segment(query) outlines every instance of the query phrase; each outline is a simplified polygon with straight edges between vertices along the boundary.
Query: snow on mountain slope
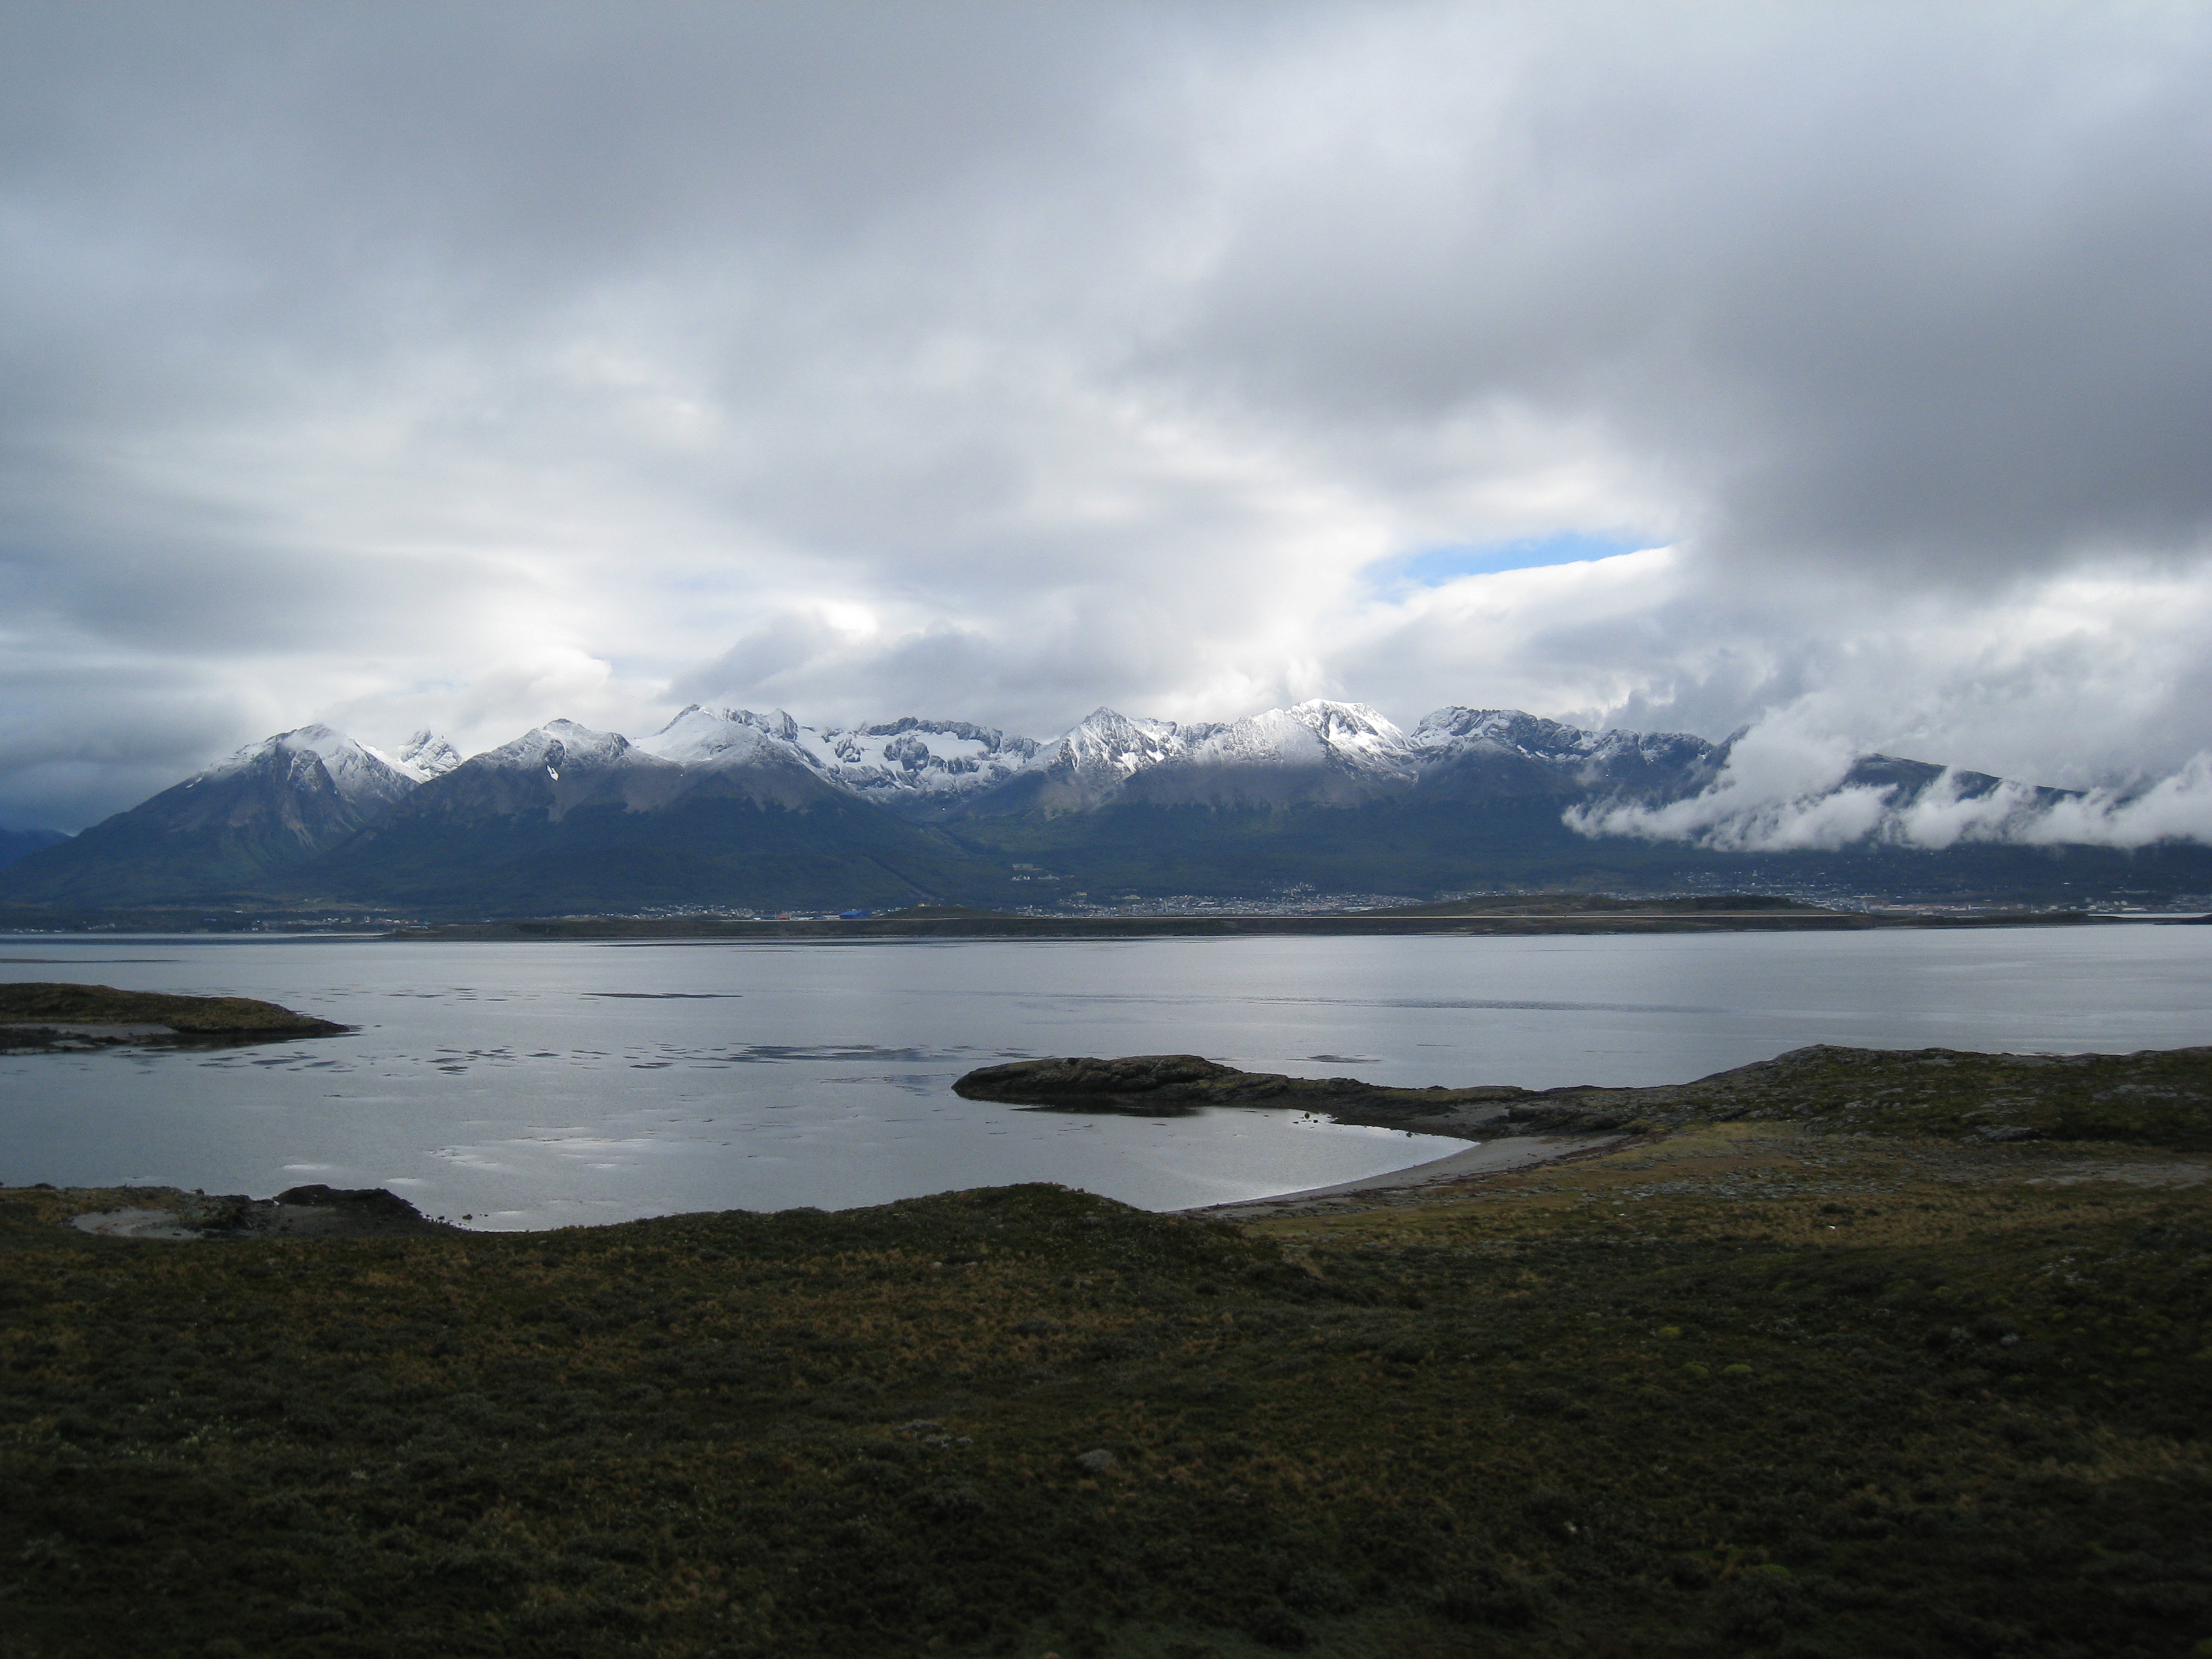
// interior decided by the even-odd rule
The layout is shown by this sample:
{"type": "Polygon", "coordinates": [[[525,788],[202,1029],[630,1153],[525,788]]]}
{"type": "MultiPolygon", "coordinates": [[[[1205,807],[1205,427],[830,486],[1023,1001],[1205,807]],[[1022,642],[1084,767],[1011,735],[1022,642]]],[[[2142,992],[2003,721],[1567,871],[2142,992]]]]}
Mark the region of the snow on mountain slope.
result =
{"type": "Polygon", "coordinates": [[[1347,805],[1409,787],[1415,777],[1415,752],[1403,732],[1366,705],[1316,700],[1233,721],[1178,723],[1126,716],[1101,708],[1054,742],[1041,746],[1008,784],[977,802],[980,812],[1083,811],[1118,800],[1130,804],[1228,805],[1347,805]]]}
{"type": "Polygon", "coordinates": [[[1680,798],[1709,784],[1726,758],[1726,747],[1681,734],[1593,732],[1510,710],[1438,709],[1407,733],[1365,704],[1316,700],[1232,721],[1187,723],[1133,717],[1102,707],[1048,744],[966,722],[908,718],[847,727],[808,728],[784,712],[690,706],[641,742],[557,719],[465,762],[446,738],[419,730],[392,757],[319,722],[268,737],[132,810],[143,821],[184,829],[265,823],[289,845],[325,848],[396,812],[470,822],[530,812],[556,819],[587,805],[658,811],[697,795],[799,808],[842,795],[922,819],[1089,810],[1109,804],[1221,806],[1351,805],[1412,792],[1447,799],[1512,794],[1649,801],[1680,798]]]}
{"type": "Polygon", "coordinates": [[[1010,778],[1037,752],[1035,740],[969,723],[907,716],[893,720],[819,731],[800,727],[798,739],[831,776],[861,797],[910,815],[938,815],[1010,778]]]}
{"type": "Polygon", "coordinates": [[[425,728],[412,733],[403,745],[392,763],[422,782],[443,775],[462,764],[465,757],[447,738],[425,728]]]}
{"type": "Polygon", "coordinates": [[[473,821],[541,811],[556,821],[580,806],[614,805],[642,811],[666,805],[685,791],[688,770],[682,765],[637,749],[622,734],[593,730],[568,719],[556,719],[475,757],[421,787],[398,817],[413,820],[430,817],[473,821]]]}
{"type": "Polygon", "coordinates": [[[1128,717],[1103,706],[1056,739],[1036,747],[1020,767],[1002,782],[975,797],[969,809],[985,816],[1000,816],[1034,810],[1052,812],[1090,810],[1118,797],[1132,777],[1186,757],[1189,745],[1176,722],[1128,717]]]}
{"type": "Polygon", "coordinates": [[[806,768],[823,781],[873,803],[912,815],[938,811],[1004,781],[1036,752],[1034,740],[963,722],[908,718],[849,727],[816,728],[800,726],[781,709],[768,713],[690,705],[661,731],[637,745],[640,749],[690,767],[791,766],[806,768]]]}
{"type": "Polygon", "coordinates": [[[1176,759],[1180,764],[1334,769],[1398,782],[1410,779],[1416,752],[1405,733],[1370,706],[1317,699],[1231,722],[1183,727],[1186,749],[1176,759]]]}
{"type": "Polygon", "coordinates": [[[800,729],[788,714],[779,709],[763,715],[746,709],[713,708],[694,704],[686,707],[658,732],[634,745],[641,752],[681,764],[700,766],[743,765],[770,755],[805,763],[810,758],[798,743],[800,729]]]}
{"type": "Polygon", "coordinates": [[[613,806],[642,813],[669,809],[691,799],[749,799],[757,804],[801,808],[842,793],[793,738],[796,730],[787,715],[689,706],[659,732],[635,744],[619,733],[593,730],[566,719],[554,720],[470,759],[422,786],[401,816],[478,821],[540,813],[556,822],[579,808],[613,806]]]}
{"type": "Polygon", "coordinates": [[[325,725],[313,723],[250,744],[188,781],[186,784],[203,784],[273,769],[298,777],[304,786],[306,774],[319,766],[341,799],[364,817],[373,817],[404,799],[422,781],[412,768],[403,767],[381,753],[325,725]]]}
{"type": "Polygon", "coordinates": [[[653,735],[637,741],[558,719],[465,762],[442,737],[418,731],[392,757],[318,723],[243,748],[202,778],[289,768],[303,774],[288,787],[307,790],[307,768],[319,768],[354,824],[368,824],[434,784],[411,811],[473,817],[541,811],[556,818],[587,804],[659,811],[696,793],[799,806],[838,793],[919,818],[1088,810],[1108,804],[1235,806],[1349,805],[1414,790],[1449,797],[1491,793],[1671,798],[1705,786],[1725,757],[1725,749],[1686,735],[1592,732],[1512,710],[1438,709],[1407,733],[1367,705],[1318,699],[1234,720],[1186,723],[1131,717],[1103,707],[1048,744],[966,722],[908,718],[852,726],[805,727],[785,712],[689,705],[653,735]]]}
{"type": "Polygon", "coordinates": [[[42,902],[112,904],[250,890],[331,850],[387,817],[420,786],[415,777],[342,732],[315,723],[262,739],[70,840],[20,860],[8,870],[10,896],[42,902]]]}
{"type": "Polygon", "coordinates": [[[592,730],[565,718],[554,720],[466,763],[505,770],[527,772],[543,769],[550,781],[558,783],[565,772],[584,774],[645,764],[656,758],[641,754],[620,733],[592,730]]]}
{"type": "Polygon", "coordinates": [[[1728,748],[1686,733],[1641,733],[1620,730],[1593,732],[1514,710],[1450,707],[1432,712],[1419,721],[1412,736],[1424,790],[1443,795],[1551,793],[1673,798],[1706,787],[1725,762],[1728,748]]]}

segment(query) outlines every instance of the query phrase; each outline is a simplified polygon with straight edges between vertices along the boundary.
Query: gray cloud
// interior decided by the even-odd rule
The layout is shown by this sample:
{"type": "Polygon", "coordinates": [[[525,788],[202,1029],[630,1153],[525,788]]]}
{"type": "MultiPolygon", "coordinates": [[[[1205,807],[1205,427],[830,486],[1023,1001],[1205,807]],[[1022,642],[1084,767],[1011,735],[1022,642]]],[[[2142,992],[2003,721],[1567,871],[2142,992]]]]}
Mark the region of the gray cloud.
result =
{"type": "Polygon", "coordinates": [[[1407,719],[1447,701],[1720,734],[1751,721],[1822,751],[1858,744],[2068,784],[2139,782],[2212,747],[2200,630],[2212,592],[2212,16],[2191,9],[1107,5],[14,7],[0,38],[0,821],[76,825],[264,731],[323,717],[386,741],[426,722],[483,745],[555,714],[640,731],[693,696],[787,705],[812,720],[924,711],[1048,733],[1103,701],[1170,716],[1228,716],[1310,694],[1355,695],[1407,719]],[[1368,572],[1413,551],[1578,531],[1638,535],[1671,553],[1378,592],[1368,572]]]}

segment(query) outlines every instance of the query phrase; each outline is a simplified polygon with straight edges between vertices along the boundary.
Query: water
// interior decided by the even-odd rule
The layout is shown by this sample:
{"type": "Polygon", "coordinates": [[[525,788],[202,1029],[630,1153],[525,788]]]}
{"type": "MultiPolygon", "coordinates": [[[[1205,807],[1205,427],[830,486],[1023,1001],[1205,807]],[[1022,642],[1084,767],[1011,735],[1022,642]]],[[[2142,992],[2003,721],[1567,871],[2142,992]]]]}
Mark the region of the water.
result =
{"type": "Polygon", "coordinates": [[[1167,1121],[1030,1112],[957,1100],[948,1084],[971,1066],[1032,1054],[1194,1052],[1249,1068],[1396,1083],[1644,1084],[1684,1080],[1808,1043],[2081,1052],[2212,1043],[2212,927],[2118,927],[1821,934],[771,944],[428,944],[352,939],[0,938],[0,976],[261,997],[361,1028],[343,1037],[222,1052],[0,1059],[0,1182],[149,1182],[264,1194],[301,1182],[392,1187],[431,1212],[495,1228],[534,1227],[704,1209],[854,1206],[959,1187],[1051,1179],[1158,1210],[1237,1200],[1376,1175],[1459,1150],[1460,1143],[1273,1112],[1224,1110],[1167,1121]]]}

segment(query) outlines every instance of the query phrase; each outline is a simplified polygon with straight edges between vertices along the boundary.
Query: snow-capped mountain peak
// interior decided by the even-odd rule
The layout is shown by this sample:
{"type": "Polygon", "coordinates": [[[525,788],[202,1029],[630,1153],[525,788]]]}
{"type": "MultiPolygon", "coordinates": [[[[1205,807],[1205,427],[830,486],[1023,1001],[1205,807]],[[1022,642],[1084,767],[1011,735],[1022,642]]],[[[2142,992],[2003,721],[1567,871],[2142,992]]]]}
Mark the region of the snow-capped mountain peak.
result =
{"type": "Polygon", "coordinates": [[[1102,706],[1034,757],[1032,765],[1081,773],[1103,773],[1125,779],[1141,770],[1183,756],[1188,747],[1176,722],[1126,716],[1102,706]]]}
{"type": "Polygon", "coordinates": [[[685,765],[722,766],[742,764],[757,757],[763,744],[774,744],[784,757],[805,759],[797,743],[801,730],[789,714],[779,709],[761,714],[747,709],[711,708],[692,703],[681,711],[660,731],[635,744],[638,751],[685,765]]]}
{"type": "Polygon", "coordinates": [[[1425,715],[1412,733],[1425,789],[1458,780],[1458,787],[1509,792],[1587,793],[1650,799],[1693,793],[1711,781],[1726,760],[1726,748],[1687,733],[1588,730],[1515,710],[1450,707],[1425,715]]]}
{"type": "Polygon", "coordinates": [[[273,764],[282,764],[296,775],[319,768],[346,805],[368,814],[380,811],[409,793],[420,780],[376,750],[322,723],[311,723],[245,746],[191,781],[196,784],[210,782],[273,764]]]}
{"type": "Polygon", "coordinates": [[[1364,703],[1310,699],[1284,711],[1289,717],[1311,727],[1334,748],[1370,753],[1401,754],[1410,752],[1413,745],[1403,732],[1380,712],[1364,703]]]}
{"type": "Polygon", "coordinates": [[[185,787],[202,796],[214,779],[250,775],[301,797],[334,792],[347,822],[368,823],[434,783],[408,812],[472,815],[544,811],[557,818],[584,805],[655,811],[687,799],[744,799],[798,808],[839,794],[920,818],[1089,809],[1107,805],[1279,808],[1365,804],[1413,789],[1446,798],[1491,793],[1661,799],[1705,786],[1725,761],[1726,749],[1684,734],[1592,732],[1510,709],[1439,708],[1407,733],[1368,704],[1316,698],[1231,721],[1178,723],[1098,708],[1048,744],[962,721],[907,718],[849,726],[805,727],[785,712],[689,704],[654,734],[637,741],[558,718],[465,763],[447,740],[423,729],[390,756],[320,723],[304,726],[241,750],[185,787]]]}
{"type": "Polygon", "coordinates": [[[1400,776],[1407,775],[1415,751],[1403,732],[1369,706],[1315,699],[1280,710],[1273,710],[1211,729],[1204,742],[1194,744],[1193,759],[1289,767],[1326,766],[1400,776]]]}
{"type": "Polygon", "coordinates": [[[462,764],[465,758],[455,746],[444,737],[424,727],[410,735],[393,760],[398,768],[424,781],[446,774],[462,764]]]}
{"type": "Polygon", "coordinates": [[[799,728],[797,742],[828,775],[863,797],[906,811],[939,811],[1010,778],[1036,753],[1038,746],[1032,739],[966,722],[908,717],[846,727],[799,728]]]}
{"type": "Polygon", "coordinates": [[[596,769],[620,764],[631,750],[629,741],[619,733],[597,731],[565,718],[551,720],[477,758],[476,762],[503,769],[526,770],[542,767],[556,782],[564,770],[576,766],[596,769]]]}
{"type": "Polygon", "coordinates": [[[1412,740],[1416,748],[1430,754],[1474,747],[1511,751],[1532,757],[1554,759],[1589,750],[1599,735],[1559,722],[1512,709],[1478,709],[1453,706],[1431,712],[1417,724],[1412,740]]]}

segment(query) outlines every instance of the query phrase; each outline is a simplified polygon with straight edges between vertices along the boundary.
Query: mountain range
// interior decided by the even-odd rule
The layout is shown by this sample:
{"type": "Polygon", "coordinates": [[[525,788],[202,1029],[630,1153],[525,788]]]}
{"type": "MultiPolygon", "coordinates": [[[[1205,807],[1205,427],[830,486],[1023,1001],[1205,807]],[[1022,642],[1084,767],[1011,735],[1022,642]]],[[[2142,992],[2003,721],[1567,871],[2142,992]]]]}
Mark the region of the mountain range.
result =
{"type": "MultiPolygon", "coordinates": [[[[969,723],[911,718],[848,727],[805,727],[786,714],[693,705],[641,740],[557,719],[472,757],[427,730],[390,753],[319,724],[272,736],[63,842],[28,849],[0,871],[0,902],[81,908],[178,905],[336,905],[449,916],[705,908],[874,908],[926,902],[1034,906],[1118,903],[1180,895],[1259,900],[1297,889],[1425,896],[1452,890],[1565,885],[1632,890],[1726,883],[1777,890],[2039,901],[2212,889],[2212,849],[2171,845],[2140,852],[1995,846],[1752,854],[1583,831],[1570,818],[1626,805],[1655,807],[1696,796],[1719,779],[1731,748],[1690,734],[1591,732],[1512,710],[1443,708],[1406,732],[1364,704],[1317,700],[1233,721],[1176,724],[1100,709],[1047,744],[969,723]]],[[[1836,787],[1881,789],[1898,805],[1936,788],[1968,800],[2004,787],[1999,778],[1875,754],[1836,787]]]]}

